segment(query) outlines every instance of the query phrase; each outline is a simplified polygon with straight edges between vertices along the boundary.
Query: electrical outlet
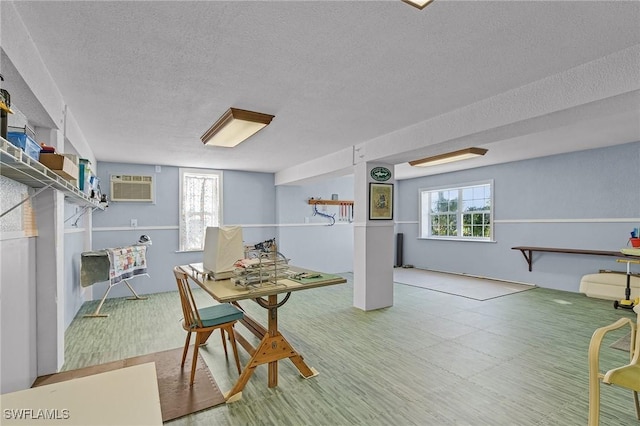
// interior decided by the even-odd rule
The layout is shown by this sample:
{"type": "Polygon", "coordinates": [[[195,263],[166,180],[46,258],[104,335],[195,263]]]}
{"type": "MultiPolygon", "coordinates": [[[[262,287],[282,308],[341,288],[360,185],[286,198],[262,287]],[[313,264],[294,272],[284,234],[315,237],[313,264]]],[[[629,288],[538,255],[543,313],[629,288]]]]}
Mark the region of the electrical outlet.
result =
{"type": "Polygon", "coordinates": [[[137,219],[131,219],[130,224],[131,227],[136,227],[138,226],[138,222],[137,219]]]}

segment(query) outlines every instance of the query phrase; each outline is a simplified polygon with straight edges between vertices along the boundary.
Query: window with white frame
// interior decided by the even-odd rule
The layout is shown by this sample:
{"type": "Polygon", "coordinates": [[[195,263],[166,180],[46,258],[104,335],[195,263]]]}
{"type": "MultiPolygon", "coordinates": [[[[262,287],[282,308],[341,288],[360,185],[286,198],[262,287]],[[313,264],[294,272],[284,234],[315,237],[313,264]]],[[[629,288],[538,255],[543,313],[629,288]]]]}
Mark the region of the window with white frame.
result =
{"type": "Polygon", "coordinates": [[[456,239],[471,240],[484,240],[489,241],[493,240],[493,203],[492,199],[493,189],[493,181],[486,181],[451,187],[444,187],[420,189],[420,238],[456,239]]]}
{"type": "Polygon", "coordinates": [[[180,247],[180,251],[194,251],[203,250],[206,227],[213,226],[219,226],[222,222],[222,172],[218,171],[202,169],[186,169],[180,168],[180,175],[180,247]]]}

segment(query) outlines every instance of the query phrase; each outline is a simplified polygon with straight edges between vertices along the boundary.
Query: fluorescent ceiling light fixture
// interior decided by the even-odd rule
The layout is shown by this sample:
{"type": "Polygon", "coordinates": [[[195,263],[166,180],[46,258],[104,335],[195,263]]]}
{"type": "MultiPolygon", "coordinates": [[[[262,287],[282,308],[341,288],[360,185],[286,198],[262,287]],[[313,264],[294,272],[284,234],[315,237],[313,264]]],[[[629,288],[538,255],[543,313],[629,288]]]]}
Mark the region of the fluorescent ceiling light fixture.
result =
{"type": "Polygon", "coordinates": [[[419,0],[402,0],[402,1],[415,7],[421,10],[425,8],[427,6],[435,0],[417,1],[419,0]]]}
{"type": "Polygon", "coordinates": [[[412,161],[408,162],[412,166],[424,167],[442,164],[473,158],[478,156],[482,156],[489,150],[482,148],[472,147],[461,150],[434,156],[412,161]]]}
{"type": "Polygon", "coordinates": [[[255,112],[234,108],[229,108],[201,137],[202,142],[207,145],[226,147],[233,147],[247,139],[268,125],[275,116],[271,115],[255,112]]]}

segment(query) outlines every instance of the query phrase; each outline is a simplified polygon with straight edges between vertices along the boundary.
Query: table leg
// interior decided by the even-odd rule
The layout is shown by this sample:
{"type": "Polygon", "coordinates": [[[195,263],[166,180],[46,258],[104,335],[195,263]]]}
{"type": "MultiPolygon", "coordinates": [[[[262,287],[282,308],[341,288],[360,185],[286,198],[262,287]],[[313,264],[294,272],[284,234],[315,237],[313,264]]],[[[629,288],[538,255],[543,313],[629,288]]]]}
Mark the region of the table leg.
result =
{"type": "MultiPolygon", "coordinates": [[[[271,339],[278,336],[277,323],[277,295],[269,295],[268,322],[268,334],[272,344],[271,348],[275,350],[278,346],[278,342],[271,339]]],[[[278,378],[278,360],[269,362],[268,369],[268,386],[272,388],[277,386],[278,378]]],[[[286,343],[288,347],[288,341],[287,343],[283,336],[280,343],[286,343]]],[[[289,346],[290,351],[294,352],[292,348],[289,346]]],[[[285,349],[282,345],[282,349],[285,349]]]]}
{"type": "Polygon", "coordinates": [[[309,378],[318,374],[315,370],[311,369],[305,362],[302,356],[298,353],[278,330],[277,325],[277,308],[283,304],[278,304],[276,295],[269,296],[268,303],[259,303],[268,309],[268,325],[267,332],[263,334],[259,345],[251,354],[251,358],[243,370],[238,380],[235,385],[225,396],[226,402],[233,402],[241,397],[241,393],[249,379],[258,365],[268,364],[268,386],[271,388],[276,387],[278,383],[278,361],[282,359],[289,358],[298,369],[301,375],[305,378],[309,378]]]}

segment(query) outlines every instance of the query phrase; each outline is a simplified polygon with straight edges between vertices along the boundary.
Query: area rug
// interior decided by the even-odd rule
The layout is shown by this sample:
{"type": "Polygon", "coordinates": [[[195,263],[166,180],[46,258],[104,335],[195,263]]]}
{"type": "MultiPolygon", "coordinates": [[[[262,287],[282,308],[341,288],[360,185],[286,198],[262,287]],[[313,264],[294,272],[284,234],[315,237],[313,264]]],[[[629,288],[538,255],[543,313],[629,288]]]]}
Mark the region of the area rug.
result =
{"type": "Polygon", "coordinates": [[[414,268],[394,268],[394,282],[418,287],[472,299],[482,301],[504,296],[536,288],[535,286],[514,283],[467,276],[456,274],[438,272],[414,268]]]}
{"type": "Polygon", "coordinates": [[[224,403],[225,399],[206,365],[199,354],[193,388],[189,386],[191,368],[192,352],[189,353],[183,370],[180,366],[183,348],[174,349],[126,359],[84,368],[38,377],[32,387],[45,385],[87,376],[150,362],[155,362],[163,423],[171,420],[224,403]]]}
{"type": "Polygon", "coordinates": [[[610,347],[616,349],[624,351],[629,352],[630,348],[631,333],[628,333],[628,334],[617,340],[610,345],[610,347]]]}

